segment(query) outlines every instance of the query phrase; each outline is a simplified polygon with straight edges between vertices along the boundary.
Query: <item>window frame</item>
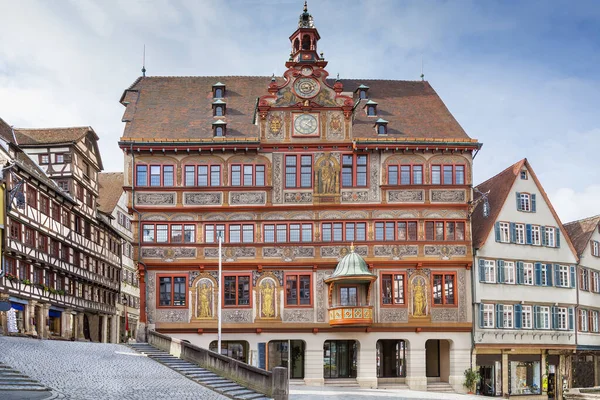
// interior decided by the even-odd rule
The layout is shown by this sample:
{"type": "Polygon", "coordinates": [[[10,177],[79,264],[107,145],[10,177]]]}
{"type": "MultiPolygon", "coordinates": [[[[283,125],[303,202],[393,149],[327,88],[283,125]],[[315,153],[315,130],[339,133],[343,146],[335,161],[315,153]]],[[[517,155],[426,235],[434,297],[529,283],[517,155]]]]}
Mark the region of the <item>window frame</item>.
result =
{"type": "Polygon", "coordinates": [[[253,308],[253,288],[252,275],[247,273],[223,273],[223,280],[222,301],[222,307],[230,309],[233,308],[253,308]],[[236,277],[235,285],[236,301],[236,305],[225,305],[225,295],[226,291],[225,280],[226,277],[232,277],[232,276],[236,277]],[[249,287],[248,291],[249,295],[248,305],[239,305],[239,277],[247,277],[248,279],[249,287]]]}
{"type": "Polygon", "coordinates": [[[185,164],[182,169],[182,179],[183,187],[195,187],[199,188],[218,187],[222,186],[223,178],[223,164],[201,164],[185,164]],[[206,173],[207,185],[199,185],[199,167],[206,167],[207,172],[206,173]],[[191,167],[194,169],[193,174],[193,185],[187,185],[186,175],[187,171],[185,170],[189,167],[191,167]],[[218,182],[213,182],[213,167],[219,167],[218,176],[218,182]]]}
{"type": "Polygon", "coordinates": [[[139,163],[135,164],[135,186],[138,187],[159,188],[160,187],[177,187],[176,169],[174,164],[167,164],[145,163],[139,163]],[[172,185],[165,185],[165,167],[169,167],[173,169],[171,173],[173,182],[172,185]],[[138,179],[140,167],[146,167],[146,184],[144,185],[139,183],[138,179]],[[158,178],[159,176],[159,185],[152,184],[152,177],[157,175],[152,173],[152,167],[158,167],[159,169],[158,178]]]}
{"type": "Polygon", "coordinates": [[[515,320],[514,322],[515,317],[514,306],[511,304],[503,304],[502,311],[502,328],[505,329],[514,329],[515,327],[515,320]]]}
{"type": "Polygon", "coordinates": [[[535,285],[535,268],[534,263],[528,262],[523,262],[523,285],[527,285],[530,286],[535,285]],[[530,270],[531,274],[531,278],[530,283],[527,282],[529,282],[527,278],[528,276],[528,270],[530,270]]]}
{"type": "Polygon", "coordinates": [[[438,185],[442,186],[451,185],[467,185],[467,178],[466,171],[467,173],[466,164],[431,164],[430,169],[430,181],[431,185],[438,185]],[[452,167],[452,178],[451,182],[446,182],[444,171],[446,167],[452,167]],[[462,183],[457,183],[457,167],[462,167],[463,181],[462,183]],[[434,182],[434,168],[439,168],[439,182],[434,182]]]}
{"type": "Polygon", "coordinates": [[[321,221],[319,226],[321,235],[321,242],[328,243],[338,243],[350,241],[353,242],[362,242],[368,240],[368,222],[364,221],[352,221],[330,220],[321,221]],[[341,240],[335,240],[335,224],[342,224],[341,233],[341,240]],[[331,225],[331,240],[325,240],[324,237],[325,225],[331,225]],[[359,224],[364,224],[364,239],[358,239],[357,234],[358,230],[357,228],[359,224]],[[354,238],[348,238],[348,225],[354,225],[354,238]]]}
{"type": "Polygon", "coordinates": [[[511,242],[510,233],[510,223],[508,222],[499,221],[500,238],[500,242],[503,243],[509,243],[511,242]],[[504,235],[506,240],[502,240],[504,235]]]}
{"type": "MultiPolygon", "coordinates": [[[[340,167],[340,188],[368,188],[370,183],[369,170],[369,161],[370,159],[369,154],[343,153],[339,156],[341,157],[340,167]],[[358,185],[358,169],[359,165],[358,163],[359,157],[365,157],[365,185],[358,185]],[[352,157],[352,163],[350,167],[352,176],[352,181],[350,185],[344,185],[344,170],[349,167],[344,163],[344,157],[352,157]]],[[[363,167],[362,163],[360,166],[363,167]]]]}
{"type": "Polygon", "coordinates": [[[268,243],[266,244],[277,243],[312,243],[316,240],[314,239],[315,227],[315,222],[303,220],[299,220],[295,222],[275,221],[269,221],[269,223],[261,223],[262,235],[262,243],[268,243]],[[290,225],[296,225],[300,225],[300,241],[291,241],[291,232],[290,225]],[[303,231],[304,225],[310,225],[311,231],[311,241],[303,241],[303,231]],[[278,226],[285,226],[286,240],[284,241],[278,241],[278,226]],[[266,233],[267,227],[271,227],[269,226],[273,226],[273,241],[266,241],[266,233]]]}
{"type": "Polygon", "coordinates": [[[235,187],[262,187],[266,186],[267,181],[266,177],[266,173],[267,169],[265,164],[255,163],[246,164],[242,163],[234,163],[229,165],[230,186],[235,187]],[[256,185],[257,177],[257,167],[262,167],[263,169],[262,173],[263,177],[263,185],[256,185]],[[233,182],[234,171],[233,170],[234,167],[240,167],[239,178],[240,184],[236,185],[233,182]],[[245,179],[246,175],[245,170],[246,167],[250,167],[252,169],[251,178],[251,182],[248,184],[245,183],[245,179]]]}
{"type": "Polygon", "coordinates": [[[522,245],[526,244],[526,224],[520,223],[516,223],[514,224],[515,234],[515,244],[519,244],[522,245]],[[520,242],[519,239],[523,239],[520,242]]]}
{"type": "Polygon", "coordinates": [[[516,263],[513,261],[504,261],[504,267],[503,265],[504,271],[504,284],[509,284],[514,285],[517,283],[516,270],[516,263]],[[513,280],[509,281],[509,277],[513,278],[511,279],[513,280]]]}
{"type": "Polygon", "coordinates": [[[554,281],[555,286],[563,288],[570,288],[570,266],[566,265],[559,264],[555,264],[554,266],[555,270],[557,267],[557,272],[554,272],[558,275],[559,279],[555,282],[554,281]],[[560,283],[564,280],[566,283],[564,284],[560,283]]]}
{"type": "Polygon", "coordinates": [[[466,221],[460,220],[425,220],[424,223],[425,233],[424,231],[426,241],[443,242],[464,242],[467,235],[466,228],[466,221]],[[454,239],[448,239],[448,225],[453,223],[454,229],[454,239]],[[443,239],[437,239],[437,224],[442,223],[443,235],[443,239]],[[457,227],[460,224],[462,224],[462,230],[463,238],[458,240],[456,237],[458,232],[457,227]],[[433,232],[432,230],[433,237],[429,238],[428,236],[428,225],[433,223],[433,232]]]}
{"type": "Polygon", "coordinates": [[[458,307],[458,297],[459,295],[457,281],[457,271],[435,271],[435,273],[432,272],[431,277],[431,291],[430,295],[432,307],[458,307]],[[435,276],[442,275],[442,289],[443,287],[442,296],[442,304],[435,304],[434,289],[435,276]],[[446,300],[445,285],[446,287],[446,275],[453,275],[453,286],[454,302],[449,304],[446,300]]]}
{"type": "Polygon", "coordinates": [[[522,305],[521,308],[521,329],[533,329],[534,327],[534,317],[533,306],[529,305],[522,305]],[[529,315],[528,326],[526,326],[525,321],[527,320],[525,315],[529,315]]]}
{"type": "Polygon", "coordinates": [[[140,223],[141,227],[142,243],[146,244],[149,243],[159,244],[160,245],[174,243],[174,244],[191,245],[197,243],[198,228],[196,223],[173,222],[163,221],[143,221],[140,223]],[[172,226],[177,225],[182,226],[181,230],[182,234],[182,241],[178,242],[172,241],[172,226]],[[185,236],[186,226],[192,226],[194,231],[194,240],[191,242],[185,242],[185,236]],[[163,226],[167,226],[166,233],[166,241],[158,241],[158,225],[163,226]],[[145,231],[147,226],[151,226],[152,230],[153,240],[149,241],[145,239],[145,231]]]}
{"type": "Polygon", "coordinates": [[[532,201],[531,194],[527,192],[521,192],[519,193],[520,207],[518,211],[527,212],[532,212],[532,201]]]}
{"type": "Polygon", "coordinates": [[[313,276],[312,272],[303,271],[305,272],[288,272],[284,273],[285,290],[284,297],[284,303],[286,308],[312,308],[313,306],[314,291],[313,286],[313,276]],[[307,275],[309,278],[309,304],[300,304],[301,300],[301,296],[300,295],[301,291],[300,284],[300,277],[306,277],[307,275]],[[296,294],[297,304],[293,304],[288,302],[287,290],[288,286],[288,277],[293,276],[296,278],[296,294]]]}
{"type": "Polygon", "coordinates": [[[482,310],[483,318],[481,322],[482,329],[493,329],[496,327],[495,306],[496,305],[492,304],[482,303],[482,310]],[[487,319],[486,317],[487,314],[487,319]]]}
{"type": "Polygon", "coordinates": [[[181,309],[188,308],[188,297],[189,293],[188,282],[188,276],[183,274],[177,274],[161,273],[156,275],[156,307],[161,309],[170,308],[176,308],[181,309]],[[160,282],[161,278],[167,278],[171,278],[170,301],[170,305],[160,305],[160,282]],[[174,305],[175,301],[174,297],[175,291],[175,278],[184,278],[184,288],[183,305],[174,305]]]}
{"type": "MultiPolygon", "coordinates": [[[[314,156],[311,154],[285,154],[283,162],[284,166],[283,176],[284,182],[284,189],[312,189],[314,186],[314,156]],[[302,176],[307,174],[307,172],[302,172],[303,168],[310,166],[310,184],[306,185],[303,185],[302,176]],[[294,186],[288,185],[288,168],[294,168],[294,186]],[[310,164],[305,164],[302,163],[304,157],[310,157],[310,164]],[[288,166],[287,159],[295,159],[293,167],[292,165],[288,166]]],[[[265,181],[266,183],[266,176],[265,181]]]]}
{"type": "Polygon", "coordinates": [[[382,284],[379,284],[380,290],[380,306],[384,308],[408,308],[407,283],[407,273],[394,270],[386,270],[384,271],[380,271],[379,276],[379,280],[382,284]],[[384,291],[383,281],[384,275],[390,275],[391,277],[392,288],[391,299],[391,303],[384,303],[384,298],[383,289],[384,291]],[[395,303],[395,284],[396,280],[395,277],[399,275],[402,276],[402,283],[403,303],[395,303]]]}
{"type": "Polygon", "coordinates": [[[425,168],[424,164],[414,164],[388,164],[387,169],[387,185],[399,186],[420,185],[425,184],[424,176],[425,172],[425,168]],[[410,183],[402,183],[402,167],[409,167],[409,177],[410,183]],[[393,167],[397,167],[397,178],[395,183],[391,182],[390,179],[391,174],[389,170],[393,167]],[[420,183],[415,183],[415,167],[421,167],[420,175],[421,173],[420,183]]]}

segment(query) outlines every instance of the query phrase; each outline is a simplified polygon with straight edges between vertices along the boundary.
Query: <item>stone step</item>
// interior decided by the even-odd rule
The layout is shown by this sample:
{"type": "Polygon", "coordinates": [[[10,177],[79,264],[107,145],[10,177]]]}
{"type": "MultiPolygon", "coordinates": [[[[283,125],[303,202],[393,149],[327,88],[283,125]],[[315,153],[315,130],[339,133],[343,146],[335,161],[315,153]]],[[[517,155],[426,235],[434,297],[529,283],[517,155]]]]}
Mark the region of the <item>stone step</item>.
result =
{"type": "Polygon", "coordinates": [[[243,388],[238,384],[234,382],[230,381],[227,383],[213,384],[209,385],[214,389],[225,388],[229,388],[238,387],[243,388]]]}
{"type": "Polygon", "coordinates": [[[6,376],[0,375],[0,384],[2,384],[14,382],[38,382],[34,379],[30,378],[29,377],[20,375],[16,376],[6,376]]]}
{"type": "Polygon", "coordinates": [[[188,377],[192,378],[197,381],[203,382],[216,379],[220,377],[216,374],[212,376],[200,376],[198,377],[190,376],[188,377]]]}
{"type": "Polygon", "coordinates": [[[211,387],[213,390],[219,393],[225,394],[229,391],[233,391],[238,390],[245,389],[245,388],[239,385],[234,385],[236,386],[218,387],[211,387]]]}
{"type": "Polygon", "coordinates": [[[243,395],[257,393],[252,390],[248,389],[243,388],[245,389],[241,389],[232,391],[223,392],[230,396],[233,396],[237,398],[238,396],[243,395]]]}
{"type": "Polygon", "coordinates": [[[203,383],[207,385],[220,384],[226,383],[230,383],[231,381],[227,379],[219,377],[216,378],[207,380],[203,380],[203,383]]]}
{"type": "MultiPolygon", "coordinates": [[[[51,389],[44,386],[39,385],[35,386],[31,385],[0,385],[0,391],[50,391],[51,389]]],[[[0,398],[2,397],[1,395],[0,398]]]]}
{"type": "Polygon", "coordinates": [[[253,400],[261,398],[265,398],[263,394],[254,392],[254,393],[243,395],[234,396],[238,399],[247,400],[253,400]]]}

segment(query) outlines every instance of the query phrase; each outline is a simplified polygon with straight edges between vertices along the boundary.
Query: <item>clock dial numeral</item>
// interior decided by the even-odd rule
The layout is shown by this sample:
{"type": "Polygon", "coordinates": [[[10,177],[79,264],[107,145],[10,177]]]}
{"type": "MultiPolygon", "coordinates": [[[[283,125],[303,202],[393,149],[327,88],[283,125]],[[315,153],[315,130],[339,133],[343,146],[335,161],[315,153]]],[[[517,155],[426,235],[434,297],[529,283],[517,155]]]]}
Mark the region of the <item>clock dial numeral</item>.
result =
{"type": "Polygon", "coordinates": [[[305,135],[309,135],[314,134],[317,130],[318,126],[318,122],[316,117],[312,115],[308,114],[304,114],[296,117],[294,123],[294,127],[295,133],[305,135]]]}
{"type": "Polygon", "coordinates": [[[308,78],[304,77],[306,78],[301,78],[297,80],[294,84],[294,88],[299,97],[306,98],[310,98],[315,96],[319,92],[320,88],[319,82],[312,78],[308,78]]]}

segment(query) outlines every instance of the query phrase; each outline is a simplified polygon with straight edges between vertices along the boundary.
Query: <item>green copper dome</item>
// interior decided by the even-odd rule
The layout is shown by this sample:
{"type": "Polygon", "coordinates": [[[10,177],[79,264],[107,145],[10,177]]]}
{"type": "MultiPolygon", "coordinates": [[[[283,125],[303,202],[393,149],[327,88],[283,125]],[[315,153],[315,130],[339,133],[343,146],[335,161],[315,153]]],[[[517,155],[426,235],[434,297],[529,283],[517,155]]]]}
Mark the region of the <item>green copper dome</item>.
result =
{"type": "Polygon", "coordinates": [[[356,253],[352,247],[350,252],[340,260],[332,276],[325,281],[338,280],[348,278],[355,280],[372,280],[376,276],[369,271],[366,261],[357,253],[356,253]]]}

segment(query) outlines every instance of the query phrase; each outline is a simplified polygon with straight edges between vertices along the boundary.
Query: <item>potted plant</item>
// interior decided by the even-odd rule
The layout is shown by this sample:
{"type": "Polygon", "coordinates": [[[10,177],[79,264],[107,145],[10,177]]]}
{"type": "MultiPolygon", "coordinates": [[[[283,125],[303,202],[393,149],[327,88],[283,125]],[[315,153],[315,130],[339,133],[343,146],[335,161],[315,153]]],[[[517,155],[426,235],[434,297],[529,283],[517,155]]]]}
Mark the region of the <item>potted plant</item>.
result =
{"type": "Polygon", "coordinates": [[[475,386],[480,379],[481,378],[479,372],[475,370],[471,369],[466,369],[464,372],[465,380],[463,384],[467,389],[469,394],[472,394],[475,386]]]}
{"type": "Polygon", "coordinates": [[[31,281],[28,279],[23,279],[22,282],[25,285],[31,285],[31,281]]]}

